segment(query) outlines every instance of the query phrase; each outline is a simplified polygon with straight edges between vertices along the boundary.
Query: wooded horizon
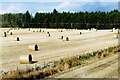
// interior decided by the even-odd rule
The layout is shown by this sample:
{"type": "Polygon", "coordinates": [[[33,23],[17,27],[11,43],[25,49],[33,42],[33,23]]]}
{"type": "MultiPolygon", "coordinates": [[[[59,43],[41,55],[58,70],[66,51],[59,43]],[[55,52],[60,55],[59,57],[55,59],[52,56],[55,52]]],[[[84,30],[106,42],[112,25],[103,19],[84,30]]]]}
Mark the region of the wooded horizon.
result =
{"type": "Polygon", "coordinates": [[[60,13],[55,9],[54,8],[53,12],[49,13],[40,13],[36,12],[35,16],[30,15],[29,11],[28,10],[25,14],[21,13],[12,14],[12,13],[1,14],[2,16],[2,27],[5,28],[11,28],[9,27],[18,28],[58,28],[75,29],[88,29],[92,28],[103,29],[120,28],[120,13],[119,11],[114,9],[113,11],[109,12],[102,12],[98,11],[94,12],[80,12],[82,11],[73,13],[69,12],[64,12],[60,13]]]}

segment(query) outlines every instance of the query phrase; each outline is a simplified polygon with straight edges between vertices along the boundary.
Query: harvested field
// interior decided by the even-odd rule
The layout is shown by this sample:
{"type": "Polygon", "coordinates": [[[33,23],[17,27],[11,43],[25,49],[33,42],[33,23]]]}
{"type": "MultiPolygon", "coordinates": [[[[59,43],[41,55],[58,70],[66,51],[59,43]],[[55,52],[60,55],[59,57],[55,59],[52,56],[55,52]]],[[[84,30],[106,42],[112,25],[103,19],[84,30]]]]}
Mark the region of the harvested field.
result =
{"type": "MultiPolygon", "coordinates": [[[[2,42],[0,46],[2,47],[2,63],[1,63],[3,72],[4,70],[8,70],[15,69],[18,67],[20,69],[25,69],[25,64],[20,64],[19,59],[20,56],[22,55],[31,53],[33,56],[33,61],[38,61],[35,64],[43,65],[45,60],[46,63],[47,62],[59,59],[61,57],[66,57],[75,55],[80,54],[87,52],[95,51],[101,49],[112,46],[118,45],[118,39],[112,37],[115,35],[113,32],[109,32],[112,30],[99,30],[95,31],[81,30],[72,30],[70,31],[63,29],[61,33],[58,29],[41,29],[41,30],[45,32],[36,32],[37,30],[39,31],[40,29],[30,29],[30,31],[27,29],[21,29],[19,30],[10,30],[15,34],[11,35],[7,35],[7,37],[2,37],[2,34],[0,34],[0,38],[2,38],[2,42]],[[39,50],[37,51],[29,51],[28,48],[29,45],[33,45],[36,44],[39,46],[39,50]],[[58,38],[61,36],[68,37],[71,39],[68,41],[64,41],[58,38]],[[12,40],[18,36],[19,36],[21,40],[17,42],[12,40]],[[53,36],[49,37],[46,37],[46,32],[51,32],[49,33],[53,36]],[[82,35],[78,34],[82,31],[82,35]],[[34,30],[35,32],[32,31],[34,30]]],[[[2,32],[9,30],[10,29],[2,29],[2,32]]],[[[34,64],[27,64],[29,66],[34,66],[34,64]]],[[[81,77],[76,75],[79,75],[77,74],[72,77],[81,77]]],[[[112,67],[116,65],[117,64],[114,64],[110,66],[112,67]]],[[[95,63],[91,63],[91,65],[95,65],[95,63]]],[[[90,77],[90,75],[86,75],[89,77],[90,77]]],[[[99,65],[101,65],[100,63],[99,65]]],[[[59,75],[58,77],[60,77],[59,75]]],[[[65,77],[67,77],[66,75],[65,77]]],[[[93,75],[92,77],[94,77],[93,75]]]]}

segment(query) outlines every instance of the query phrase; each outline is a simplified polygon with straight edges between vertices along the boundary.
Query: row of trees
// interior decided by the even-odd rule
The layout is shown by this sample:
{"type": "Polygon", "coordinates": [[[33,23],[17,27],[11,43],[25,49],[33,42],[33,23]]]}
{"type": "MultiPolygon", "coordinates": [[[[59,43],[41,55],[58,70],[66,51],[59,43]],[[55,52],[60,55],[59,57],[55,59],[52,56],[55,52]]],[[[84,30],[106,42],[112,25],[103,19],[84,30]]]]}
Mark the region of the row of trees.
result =
{"type": "Polygon", "coordinates": [[[24,14],[22,13],[14,14],[8,13],[10,14],[3,14],[2,17],[2,27],[12,27],[29,28],[69,28],[86,29],[90,28],[105,29],[109,29],[115,27],[115,28],[119,28],[120,26],[120,12],[117,10],[116,10],[109,12],[105,13],[107,12],[86,12],[88,11],[84,12],[75,12],[77,13],[64,12],[60,13],[55,9],[54,8],[53,12],[49,13],[39,13],[37,12],[34,17],[31,15],[30,14],[28,11],[24,14]]]}

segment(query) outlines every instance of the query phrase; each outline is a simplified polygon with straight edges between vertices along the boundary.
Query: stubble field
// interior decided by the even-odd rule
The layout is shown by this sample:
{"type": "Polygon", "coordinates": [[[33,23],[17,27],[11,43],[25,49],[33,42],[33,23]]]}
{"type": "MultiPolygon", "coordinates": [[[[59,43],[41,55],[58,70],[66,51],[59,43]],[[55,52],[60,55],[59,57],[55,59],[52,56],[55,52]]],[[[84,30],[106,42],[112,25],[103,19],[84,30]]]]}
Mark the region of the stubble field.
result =
{"type": "MultiPolygon", "coordinates": [[[[112,37],[116,34],[112,32],[109,32],[112,30],[100,30],[96,31],[80,30],[71,30],[61,29],[59,29],[64,31],[62,32],[58,31],[60,30],[54,29],[41,29],[42,30],[42,31],[44,30],[45,32],[40,32],[39,31],[40,29],[35,29],[31,29],[30,31],[27,29],[11,30],[12,33],[13,31],[13,35],[7,35],[7,37],[2,37],[2,34],[3,32],[8,30],[8,28],[3,28],[5,29],[1,29],[1,35],[0,37],[2,41],[0,41],[1,43],[2,56],[2,60],[1,64],[2,66],[2,71],[7,70],[11,70],[16,69],[17,66],[20,69],[24,69],[26,64],[21,64],[20,65],[19,58],[21,55],[25,55],[31,53],[33,57],[33,60],[38,62],[31,64],[27,64],[29,66],[34,66],[35,64],[39,65],[43,65],[45,60],[45,62],[47,62],[55,60],[60,60],[58,59],[63,58],[69,56],[73,56],[78,54],[82,54],[88,52],[96,51],[100,49],[103,49],[109,47],[118,45],[118,39],[112,37]],[[29,45],[33,45],[36,44],[39,46],[39,51],[31,51],[28,49],[29,45]],[[64,38],[69,37],[70,40],[68,41],[64,41],[60,39],[59,39],[62,35],[64,38]],[[16,37],[19,36],[20,40],[21,41],[14,41],[15,36],[16,37]],[[46,36],[47,32],[50,32],[51,36],[49,37],[46,36]],[[80,32],[82,32],[82,35],[80,35],[80,32]],[[35,32],[32,31],[35,30],[35,32]],[[38,32],[36,32],[37,30],[38,32]]],[[[65,74],[54,76],[55,77],[72,77],[79,78],[83,77],[84,79],[84,76],[79,76],[80,72],[79,73],[80,67],[76,69],[74,70],[72,71],[74,72],[68,71],[71,76],[68,76],[68,75],[67,71],[65,76],[65,74]],[[77,73],[76,72],[76,70],[79,72],[77,73]],[[74,73],[75,73],[77,74],[72,75],[74,73]]],[[[110,67],[118,66],[117,65],[116,55],[110,58],[112,59],[109,59],[105,60],[104,64],[110,62],[108,61],[112,60],[116,62],[111,63],[110,67]]],[[[91,67],[87,68],[89,72],[92,68],[96,67],[96,65],[95,62],[88,65],[93,67],[91,67]]],[[[94,76],[89,74],[89,75],[85,76],[89,78],[92,77],[96,77],[94,76]]],[[[98,64],[97,66],[101,65],[103,65],[98,62],[97,64],[98,64]]],[[[116,68],[112,71],[116,71],[118,69],[116,68]]],[[[99,72],[100,74],[100,70],[98,70],[99,72]]],[[[95,72],[92,74],[96,74],[95,72]]],[[[84,71],[83,71],[84,73],[86,72],[84,71]]],[[[107,68],[106,70],[108,71],[107,68]]],[[[100,77],[99,75],[98,77],[100,77]]],[[[97,69],[96,70],[97,72],[97,69]]]]}

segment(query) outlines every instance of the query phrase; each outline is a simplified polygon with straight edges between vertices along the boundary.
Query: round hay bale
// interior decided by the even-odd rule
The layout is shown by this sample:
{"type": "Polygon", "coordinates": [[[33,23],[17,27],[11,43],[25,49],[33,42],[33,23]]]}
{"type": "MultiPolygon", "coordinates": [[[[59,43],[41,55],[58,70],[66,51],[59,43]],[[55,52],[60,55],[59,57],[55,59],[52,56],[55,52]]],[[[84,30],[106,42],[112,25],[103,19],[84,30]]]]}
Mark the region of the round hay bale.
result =
{"type": "Polygon", "coordinates": [[[6,32],[9,33],[9,31],[6,32]]]}
{"type": "Polygon", "coordinates": [[[50,34],[48,34],[48,37],[50,37],[50,34]]]}
{"type": "Polygon", "coordinates": [[[114,30],[115,34],[119,34],[119,30],[118,28],[115,32],[114,30]]]}
{"type": "Polygon", "coordinates": [[[46,33],[49,34],[49,32],[46,33]]]}
{"type": "Polygon", "coordinates": [[[63,39],[63,36],[62,36],[58,39],[63,39]]]}
{"type": "Polygon", "coordinates": [[[35,32],[35,30],[32,31],[35,32]]]}
{"type": "Polygon", "coordinates": [[[90,31],[90,29],[87,30],[90,31]]]}
{"type": "Polygon", "coordinates": [[[93,31],[97,31],[97,29],[93,29],[93,31]]]}
{"type": "Polygon", "coordinates": [[[35,45],[31,45],[29,46],[29,50],[34,51],[38,51],[39,49],[38,45],[36,43],[35,45]]]}
{"type": "Polygon", "coordinates": [[[113,28],[112,31],[113,33],[115,30],[115,28],[113,28]]]}
{"type": "Polygon", "coordinates": [[[17,37],[13,40],[16,41],[20,41],[19,37],[17,37]]]}
{"type": "Polygon", "coordinates": [[[28,55],[24,55],[20,56],[19,60],[20,62],[20,64],[30,64],[32,61],[32,55],[30,54],[28,55]]]}
{"type": "Polygon", "coordinates": [[[63,30],[60,31],[63,32],[63,30]]]}
{"type": "Polygon", "coordinates": [[[47,34],[47,37],[50,37],[50,34],[47,34]]]}
{"type": "Polygon", "coordinates": [[[61,36],[61,39],[63,39],[63,36],[61,36]]]}
{"type": "Polygon", "coordinates": [[[64,41],[69,41],[70,40],[69,37],[67,37],[62,40],[64,41]]]}
{"type": "Polygon", "coordinates": [[[80,36],[82,33],[83,32],[80,32],[80,36]]]}
{"type": "Polygon", "coordinates": [[[41,31],[42,30],[38,31],[41,32],[41,31]]]}
{"type": "Polygon", "coordinates": [[[113,28],[112,30],[109,31],[112,32],[113,32],[113,28]]]}
{"type": "Polygon", "coordinates": [[[59,32],[63,32],[63,30],[59,30],[59,32]]]}
{"type": "Polygon", "coordinates": [[[10,31],[12,29],[7,30],[10,31]]]}
{"type": "Polygon", "coordinates": [[[115,35],[112,37],[117,38],[118,38],[118,35],[115,35]]]}
{"type": "Polygon", "coordinates": [[[10,35],[13,35],[12,31],[11,33],[10,31],[10,35]]]}
{"type": "Polygon", "coordinates": [[[7,37],[6,31],[5,33],[4,31],[2,37],[7,37]]]}
{"type": "Polygon", "coordinates": [[[63,36],[61,36],[61,39],[63,39],[63,36]]]}
{"type": "Polygon", "coordinates": [[[6,32],[2,32],[5,34],[6,34],[6,32]]]}
{"type": "Polygon", "coordinates": [[[69,41],[69,39],[70,38],[66,37],[66,41],[69,41]]]}
{"type": "Polygon", "coordinates": [[[90,29],[93,31],[97,31],[97,29],[93,28],[90,29]]]}

